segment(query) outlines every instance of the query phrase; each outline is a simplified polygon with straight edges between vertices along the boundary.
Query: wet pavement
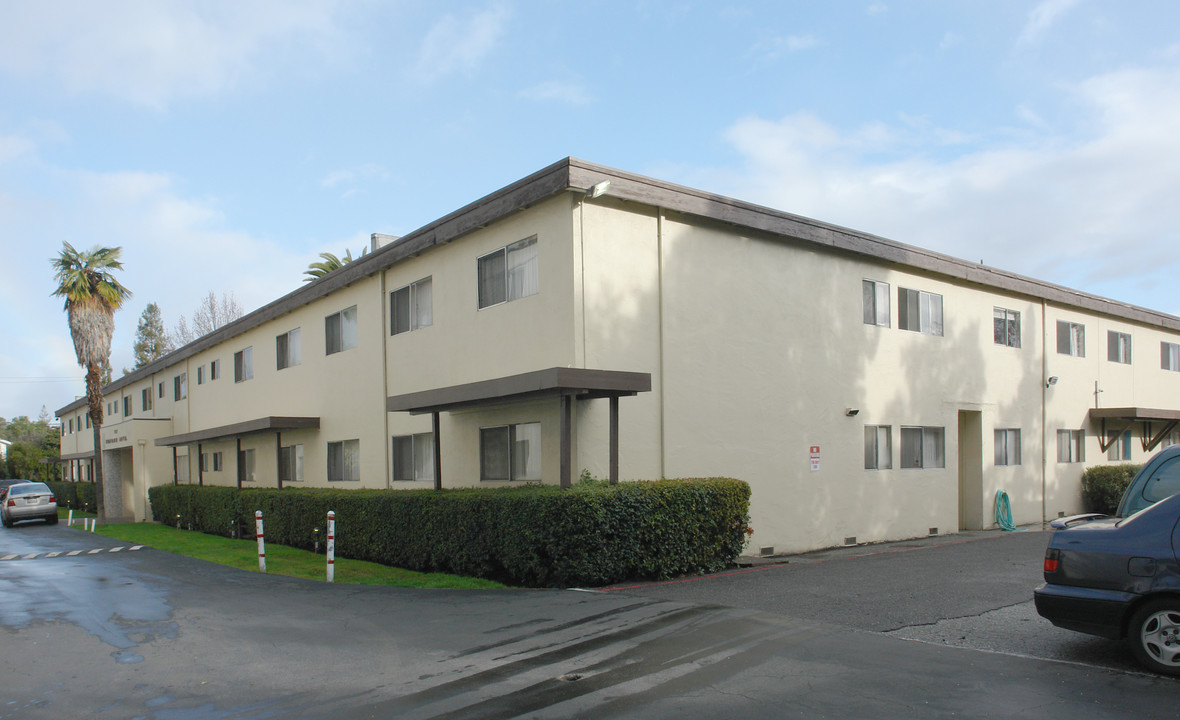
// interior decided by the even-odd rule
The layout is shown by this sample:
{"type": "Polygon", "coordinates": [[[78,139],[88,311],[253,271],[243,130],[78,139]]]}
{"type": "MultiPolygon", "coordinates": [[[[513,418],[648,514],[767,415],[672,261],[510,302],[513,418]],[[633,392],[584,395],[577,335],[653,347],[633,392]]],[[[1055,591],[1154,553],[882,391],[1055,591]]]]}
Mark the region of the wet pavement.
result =
{"type": "MultiPolygon", "coordinates": [[[[236,570],[121,543],[61,526],[23,525],[0,533],[0,565],[0,718],[153,718],[161,720],[216,718],[775,718],[1114,717],[1175,717],[1176,681],[1139,673],[909,640],[887,634],[964,618],[951,611],[955,591],[938,590],[920,568],[945,562],[964,574],[1012,558],[1022,557],[1033,539],[996,538],[897,552],[766,565],[734,578],[587,592],[552,590],[452,591],[333,585],[236,570]],[[891,607],[860,611],[834,599],[858,572],[867,582],[859,604],[893,606],[928,592],[935,596],[926,604],[900,615],[891,607]],[[770,598],[795,597],[794,606],[744,607],[739,598],[770,598]],[[738,587],[744,578],[777,578],[777,589],[738,587]],[[656,597],[670,588],[681,588],[693,598],[656,597]]],[[[1000,586],[1020,585],[1019,567],[1000,586]]],[[[982,606],[1008,595],[1005,588],[982,606]]]]}

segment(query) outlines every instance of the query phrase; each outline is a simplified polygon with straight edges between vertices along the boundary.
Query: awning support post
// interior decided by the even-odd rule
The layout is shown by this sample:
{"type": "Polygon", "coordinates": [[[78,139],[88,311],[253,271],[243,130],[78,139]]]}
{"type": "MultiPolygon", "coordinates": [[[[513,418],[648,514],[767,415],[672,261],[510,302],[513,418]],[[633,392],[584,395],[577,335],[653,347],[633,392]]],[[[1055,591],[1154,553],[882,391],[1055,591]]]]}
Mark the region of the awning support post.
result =
{"type": "Polygon", "coordinates": [[[433,450],[434,456],[434,490],[442,490],[441,459],[440,413],[436,411],[432,413],[432,427],[434,442],[434,446],[433,450]]]}

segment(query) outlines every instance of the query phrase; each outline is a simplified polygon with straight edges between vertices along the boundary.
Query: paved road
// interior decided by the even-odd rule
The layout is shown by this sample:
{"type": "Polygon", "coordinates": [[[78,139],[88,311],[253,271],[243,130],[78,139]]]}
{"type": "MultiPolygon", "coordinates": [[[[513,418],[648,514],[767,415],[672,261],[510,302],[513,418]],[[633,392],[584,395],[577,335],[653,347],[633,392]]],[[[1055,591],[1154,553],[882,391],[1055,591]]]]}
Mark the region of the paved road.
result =
{"type": "MultiPolygon", "coordinates": [[[[986,553],[989,546],[1018,555],[1015,544],[1033,540],[1001,538],[869,557],[792,563],[811,576],[780,584],[779,594],[812,599],[795,614],[721,604],[721,583],[706,601],[654,598],[655,589],[705,587],[688,583],[603,592],[407,590],[325,584],[235,570],[120,543],[60,526],[24,525],[0,533],[0,566],[0,718],[151,718],[162,720],[213,718],[720,718],[942,718],[953,716],[1012,718],[1175,717],[1177,681],[1136,673],[891,638],[891,608],[865,611],[832,607],[823,618],[820,581],[836,582],[861,563],[912,562],[902,571],[881,567],[881,585],[863,594],[861,607],[896,604],[905,594],[925,595],[912,573],[924,554],[986,553]]],[[[737,576],[789,579],[780,568],[737,576]]]]}

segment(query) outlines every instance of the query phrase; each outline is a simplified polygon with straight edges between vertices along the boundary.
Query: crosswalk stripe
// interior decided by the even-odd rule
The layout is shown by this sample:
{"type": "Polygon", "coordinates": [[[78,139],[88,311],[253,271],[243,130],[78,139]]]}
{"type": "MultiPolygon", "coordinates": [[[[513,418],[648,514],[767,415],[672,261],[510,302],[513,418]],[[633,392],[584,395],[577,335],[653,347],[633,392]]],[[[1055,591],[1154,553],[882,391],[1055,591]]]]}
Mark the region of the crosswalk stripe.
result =
{"type": "Polygon", "coordinates": [[[90,555],[96,555],[102,553],[115,553],[123,551],[135,551],[143,549],[145,546],[141,545],[129,546],[120,546],[112,548],[99,548],[87,550],[74,550],[66,552],[60,551],[54,551],[46,553],[10,554],[0,556],[0,562],[16,560],[31,560],[43,557],[47,559],[61,557],[74,557],[84,553],[90,555]]]}

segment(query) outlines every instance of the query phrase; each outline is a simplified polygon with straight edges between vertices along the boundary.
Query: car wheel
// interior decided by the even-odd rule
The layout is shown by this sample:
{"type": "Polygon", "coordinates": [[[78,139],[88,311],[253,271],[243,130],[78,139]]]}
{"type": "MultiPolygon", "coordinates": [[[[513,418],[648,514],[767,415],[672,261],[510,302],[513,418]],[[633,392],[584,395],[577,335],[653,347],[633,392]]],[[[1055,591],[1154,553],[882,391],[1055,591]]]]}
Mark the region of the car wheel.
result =
{"type": "Polygon", "coordinates": [[[1153,671],[1174,676],[1180,676],[1180,598],[1169,598],[1151,601],[1140,607],[1132,617],[1129,632],[1129,639],[1133,653],[1140,663],[1153,671]]]}
{"type": "Polygon", "coordinates": [[[0,520],[5,528],[9,528],[13,527],[13,522],[7,517],[0,516],[0,520]]]}

